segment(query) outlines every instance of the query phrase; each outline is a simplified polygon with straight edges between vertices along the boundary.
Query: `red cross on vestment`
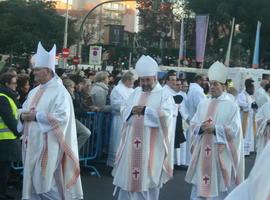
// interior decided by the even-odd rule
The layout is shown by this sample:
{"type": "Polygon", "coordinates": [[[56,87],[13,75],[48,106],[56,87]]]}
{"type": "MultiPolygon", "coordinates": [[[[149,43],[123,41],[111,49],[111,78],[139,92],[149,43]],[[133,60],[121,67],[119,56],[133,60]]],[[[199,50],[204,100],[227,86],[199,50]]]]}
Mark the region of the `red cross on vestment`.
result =
{"type": "Polygon", "coordinates": [[[135,148],[138,149],[140,148],[141,144],[141,140],[138,138],[137,137],[134,141],[135,148]]]}
{"type": "Polygon", "coordinates": [[[132,173],[134,178],[135,179],[137,180],[139,178],[140,172],[136,167],[135,170],[134,168],[132,173]]]}
{"type": "Polygon", "coordinates": [[[210,182],[210,180],[208,176],[204,176],[203,179],[205,185],[208,185],[208,182],[210,182]]]}
{"type": "Polygon", "coordinates": [[[210,122],[211,124],[213,120],[210,118],[206,121],[210,124],[210,122]]]}
{"type": "Polygon", "coordinates": [[[211,149],[208,145],[205,149],[206,154],[207,156],[211,153],[211,149]]]}

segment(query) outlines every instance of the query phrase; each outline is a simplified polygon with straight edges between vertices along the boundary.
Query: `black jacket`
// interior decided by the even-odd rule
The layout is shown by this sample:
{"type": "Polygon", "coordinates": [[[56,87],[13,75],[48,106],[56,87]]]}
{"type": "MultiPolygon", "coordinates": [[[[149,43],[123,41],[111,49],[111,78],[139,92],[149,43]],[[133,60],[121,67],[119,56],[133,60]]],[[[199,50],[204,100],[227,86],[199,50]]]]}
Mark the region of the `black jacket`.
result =
{"type": "MultiPolygon", "coordinates": [[[[12,109],[7,98],[3,96],[0,96],[0,115],[2,119],[7,126],[17,137],[17,139],[13,140],[0,140],[0,161],[14,161],[21,160],[21,143],[19,139],[21,135],[17,130],[17,122],[18,122],[12,113],[12,109]]],[[[6,87],[2,86],[0,86],[0,93],[3,93],[13,99],[17,106],[18,108],[20,105],[17,99],[18,96],[17,93],[6,87]]]]}

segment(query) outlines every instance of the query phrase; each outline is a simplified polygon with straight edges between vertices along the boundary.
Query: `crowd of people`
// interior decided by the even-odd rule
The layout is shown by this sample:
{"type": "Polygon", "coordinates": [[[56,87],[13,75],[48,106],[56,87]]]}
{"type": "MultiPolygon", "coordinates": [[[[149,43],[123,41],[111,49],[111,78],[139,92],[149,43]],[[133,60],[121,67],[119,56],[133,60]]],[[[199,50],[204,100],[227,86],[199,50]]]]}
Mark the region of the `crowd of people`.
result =
{"type": "Polygon", "coordinates": [[[7,191],[8,179],[12,162],[22,160],[24,165],[22,199],[83,199],[78,153],[93,133],[80,121],[89,111],[111,113],[112,117],[107,165],[113,168],[112,174],[115,187],[114,195],[118,195],[118,200],[159,200],[159,192],[163,185],[173,177],[173,171],[179,169],[187,169],[185,180],[192,185],[191,200],[237,200],[247,193],[249,187],[254,186],[252,189],[257,196],[248,196],[243,199],[267,200],[270,184],[265,183],[263,173],[267,173],[267,167],[263,160],[269,150],[267,143],[270,138],[269,128],[270,120],[270,80],[262,80],[259,88],[255,88],[252,78],[245,79],[245,88],[238,92],[233,86],[232,80],[228,79],[228,69],[221,62],[216,62],[210,66],[207,76],[198,74],[186,79],[186,75],[179,77],[177,71],[169,70],[159,81],[157,75],[159,70],[158,63],[149,56],[142,55],[136,63],[135,70],[115,71],[111,72],[86,70],[70,71],[55,68],[55,45],[48,53],[39,42],[37,51],[32,60],[32,68],[20,72],[16,68],[6,67],[0,73],[0,199],[14,199],[7,191]],[[245,182],[245,157],[254,152],[258,152],[255,166],[249,178],[245,182]],[[264,184],[265,193],[261,193],[259,188],[253,185],[264,184]],[[256,175],[257,170],[262,172],[256,175]]]}

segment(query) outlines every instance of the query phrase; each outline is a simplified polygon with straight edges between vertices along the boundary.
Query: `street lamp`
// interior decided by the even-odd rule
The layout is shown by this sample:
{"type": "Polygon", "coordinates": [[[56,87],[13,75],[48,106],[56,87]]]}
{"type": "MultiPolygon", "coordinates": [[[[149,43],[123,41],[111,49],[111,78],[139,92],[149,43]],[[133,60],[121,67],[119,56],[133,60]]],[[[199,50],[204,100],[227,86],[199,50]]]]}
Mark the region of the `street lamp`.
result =
{"type": "MultiPolygon", "coordinates": [[[[65,23],[64,37],[63,48],[65,49],[67,48],[67,44],[68,32],[68,12],[69,0],[67,0],[66,3],[66,8],[65,23]]],[[[66,68],[67,60],[67,58],[64,58],[63,62],[64,68],[66,68]]]]}
{"type": "MultiPolygon", "coordinates": [[[[99,7],[103,5],[104,4],[111,3],[122,2],[133,1],[137,1],[135,0],[108,0],[110,1],[105,1],[98,4],[87,13],[85,17],[84,17],[80,26],[79,33],[77,40],[77,48],[76,53],[77,57],[79,57],[80,43],[82,37],[83,31],[83,26],[86,21],[86,20],[91,14],[95,10],[99,7]]],[[[77,64],[76,67],[77,69],[77,64]]]]}

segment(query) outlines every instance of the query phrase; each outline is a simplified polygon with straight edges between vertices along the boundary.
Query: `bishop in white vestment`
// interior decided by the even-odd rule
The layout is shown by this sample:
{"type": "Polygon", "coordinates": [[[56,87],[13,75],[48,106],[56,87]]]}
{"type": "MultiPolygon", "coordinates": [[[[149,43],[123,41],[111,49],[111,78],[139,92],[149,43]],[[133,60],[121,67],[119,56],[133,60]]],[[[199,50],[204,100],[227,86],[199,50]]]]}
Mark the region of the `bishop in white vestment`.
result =
{"type": "Polygon", "coordinates": [[[239,109],[237,105],[224,93],[224,84],[226,80],[228,72],[226,67],[222,63],[216,62],[209,68],[208,72],[210,83],[210,92],[212,96],[212,99],[208,99],[200,103],[196,112],[190,123],[191,129],[195,135],[191,149],[192,153],[191,163],[190,164],[186,176],[186,181],[192,184],[191,200],[223,200],[226,196],[235,186],[243,181],[244,177],[244,160],[242,138],[242,133],[239,109]]]}
{"type": "Polygon", "coordinates": [[[118,200],[158,200],[159,196],[159,191],[163,184],[167,182],[173,175],[173,167],[171,149],[172,142],[171,137],[171,122],[173,113],[174,103],[172,97],[165,92],[157,81],[157,77],[158,65],[150,56],[142,56],[138,61],[135,68],[140,78],[141,87],[136,88],[121,108],[121,112],[124,122],[121,141],[116,158],[116,162],[113,172],[114,179],[113,184],[120,189],[118,196],[118,200]]]}
{"type": "Polygon", "coordinates": [[[270,161],[269,157],[270,153],[270,143],[268,142],[265,147],[261,153],[260,157],[258,157],[250,173],[248,178],[241,184],[237,187],[227,196],[225,200],[269,200],[270,198],[270,178],[269,173],[270,165],[270,161]]]}
{"type": "Polygon", "coordinates": [[[54,77],[55,55],[55,47],[48,53],[39,42],[37,53],[35,57],[34,72],[35,80],[41,84],[31,90],[23,106],[20,116],[21,122],[18,126],[18,129],[23,130],[23,162],[24,166],[23,177],[23,190],[22,199],[37,200],[43,199],[58,200],[73,200],[82,199],[83,197],[80,175],[80,169],[78,157],[78,147],[76,134],[75,119],[72,100],[68,92],[62,84],[54,77]]]}
{"type": "Polygon", "coordinates": [[[270,102],[266,102],[262,107],[260,107],[256,115],[257,128],[256,141],[256,150],[257,154],[256,155],[256,160],[259,157],[266,145],[270,139],[270,102]]]}

